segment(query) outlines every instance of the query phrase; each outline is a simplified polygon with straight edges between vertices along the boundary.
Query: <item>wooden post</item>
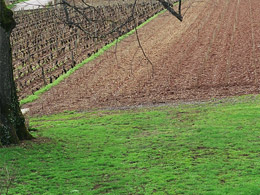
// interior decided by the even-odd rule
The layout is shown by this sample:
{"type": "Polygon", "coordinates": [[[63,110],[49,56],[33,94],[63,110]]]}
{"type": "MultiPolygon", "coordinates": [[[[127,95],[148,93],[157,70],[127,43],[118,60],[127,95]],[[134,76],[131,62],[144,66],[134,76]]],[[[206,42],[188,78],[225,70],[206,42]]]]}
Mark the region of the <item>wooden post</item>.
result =
{"type": "Polygon", "coordinates": [[[43,66],[41,66],[42,73],[42,77],[45,87],[47,85],[46,78],[45,80],[45,75],[43,66]]]}

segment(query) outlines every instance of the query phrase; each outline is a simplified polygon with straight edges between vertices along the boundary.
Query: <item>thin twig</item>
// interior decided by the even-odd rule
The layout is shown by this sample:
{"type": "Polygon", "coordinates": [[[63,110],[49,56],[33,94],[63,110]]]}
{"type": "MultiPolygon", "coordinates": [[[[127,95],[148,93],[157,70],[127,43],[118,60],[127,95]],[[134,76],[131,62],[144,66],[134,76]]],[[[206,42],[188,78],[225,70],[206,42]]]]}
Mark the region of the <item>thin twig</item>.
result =
{"type": "Polygon", "coordinates": [[[141,44],[139,37],[138,30],[135,22],[135,32],[138,43],[139,46],[144,56],[151,66],[152,68],[152,78],[154,75],[154,65],[151,61],[147,56],[141,44]]]}

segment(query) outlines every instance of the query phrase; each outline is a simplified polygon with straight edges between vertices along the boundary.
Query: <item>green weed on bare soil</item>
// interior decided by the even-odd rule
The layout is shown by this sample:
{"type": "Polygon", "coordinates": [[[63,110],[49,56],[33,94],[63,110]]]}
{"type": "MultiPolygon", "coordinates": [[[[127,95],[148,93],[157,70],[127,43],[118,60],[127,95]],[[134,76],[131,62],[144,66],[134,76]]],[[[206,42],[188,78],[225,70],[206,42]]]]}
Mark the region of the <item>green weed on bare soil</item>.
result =
{"type": "Polygon", "coordinates": [[[18,0],[13,3],[7,6],[10,10],[11,9],[14,8],[16,4],[21,3],[29,0],[18,0]]]}
{"type": "Polygon", "coordinates": [[[251,194],[255,195],[260,194],[260,154],[260,97],[245,96],[221,103],[220,101],[198,104],[136,109],[120,111],[96,111],[84,113],[68,112],[61,114],[31,119],[31,126],[39,131],[32,132],[34,136],[38,137],[37,141],[24,143],[22,147],[1,148],[0,153],[0,166],[15,167],[15,177],[9,194],[93,194],[221,194],[251,194]]]}

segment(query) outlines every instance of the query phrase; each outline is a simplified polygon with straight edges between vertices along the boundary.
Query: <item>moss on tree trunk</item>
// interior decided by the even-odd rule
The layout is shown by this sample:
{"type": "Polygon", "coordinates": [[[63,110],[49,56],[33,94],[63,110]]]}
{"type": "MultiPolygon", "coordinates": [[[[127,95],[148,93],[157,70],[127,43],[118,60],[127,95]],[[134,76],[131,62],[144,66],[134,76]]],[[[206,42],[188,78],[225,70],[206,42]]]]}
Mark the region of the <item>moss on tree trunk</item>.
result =
{"type": "Polygon", "coordinates": [[[1,27],[3,27],[6,31],[10,31],[11,33],[11,31],[15,26],[15,22],[13,18],[13,12],[6,7],[4,0],[0,0],[0,23],[1,27]]]}
{"type": "Polygon", "coordinates": [[[20,140],[31,139],[33,138],[29,133],[25,125],[25,121],[24,117],[21,112],[16,91],[16,89],[13,77],[12,56],[11,48],[10,43],[10,35],[12,30],[15,26],[15,22],[13,18],[13,14],[11,10],[7,9],[4,0],[0,0],[0,71],[0,132],[0,145],[18,144],[20,140]]]}

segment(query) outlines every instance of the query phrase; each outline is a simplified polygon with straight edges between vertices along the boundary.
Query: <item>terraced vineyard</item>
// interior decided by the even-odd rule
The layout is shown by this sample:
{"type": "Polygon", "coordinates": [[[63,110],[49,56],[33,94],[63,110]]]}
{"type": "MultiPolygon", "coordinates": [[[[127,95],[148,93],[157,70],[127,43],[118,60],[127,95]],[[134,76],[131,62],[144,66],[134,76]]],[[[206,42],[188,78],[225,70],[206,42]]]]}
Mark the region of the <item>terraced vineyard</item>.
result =
{"type": "Polygon", "coordinates": [[[214,98],[246,94],[259,93],[260,65],[260,16],[260,8],[258,0],[248,0],[242,1],[224,0],[214,1],[207,0],[203,1],[185,1],[182,12],[186,14],[182,24],[167,12],[161,15],[139,30],[139,37],[146,54],[153,64],[149,64],[139,47],[136,36],[132,36],[126,39],[117,46],[117,55],[113,54],[114,49],[84,67],[58,86],[49,91],[34,103],[26,105],[34,114],[59,112],[65,110],[85,110],[91,108],[122,107],[131,105],[167,103],[178,101],[199,101],[214,98]]]}
{"type": "MultiPolygon", "coordinates": [[[[133,4],[128,4],[115,4],[104,6],[99,6],[95,8],[86,9],[84,13],[88,18],[89,22],[75,10],[69,8],[69,14],[74,23],[83,23],[84,31],[76,27],[71,28],[66,24],[64,18],[66,18],[65,13],[62,7],[54,7],[43,9],[15,12],[15,18],[18,24],[12,35],[14,74],[20,98],[21,99],[33,93],[49,83],[51,83],[76,65],[96,52],[101,48],[123,34],[127,33],[134,28],[134,20],[128,20],[128,17],[131,16],[133,4]]],[[[161,6],[157,3],[147,2],[149,3],[142,2],[136,5],[136,18],[138,25],[161,10],[161,6]]]]}

